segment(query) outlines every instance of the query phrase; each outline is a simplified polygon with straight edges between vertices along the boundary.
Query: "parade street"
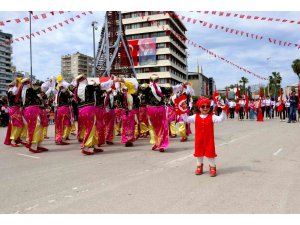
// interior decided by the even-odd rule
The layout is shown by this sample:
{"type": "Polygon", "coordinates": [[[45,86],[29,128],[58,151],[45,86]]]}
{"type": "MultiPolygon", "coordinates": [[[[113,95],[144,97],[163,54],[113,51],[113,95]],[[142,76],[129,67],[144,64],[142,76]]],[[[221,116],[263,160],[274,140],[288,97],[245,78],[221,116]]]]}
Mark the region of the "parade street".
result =
{"type": "MultiPolygon", "coordinates": [[[[60,146],[54,144],[54,126],[50,124],[48,133],[51,138],[44,142],[49,151],[37,154],[30,153],[25,147],[13,148],[2,144],[0,152],[0,213],[156,213],[300,213],[300,149],[299,144],[300,124],[281,122],[276,118],[262,123],[254,121],[239,121],[226,119],[223,123],[215,125],[215,133],[216,149],[218,156],[216,161],[218,176],[214,177],[209,176],[207,160],[204,158],[204,174],[200,176],[194,175],[195,165],[195,160],[193,156],[194,134],[190,136],[188,142],[180,143],[180,137],[171,140],[169,148],[163,153],[152,151],[148,139],[139,139],[133,147],[125,147],[119,143],[119,136],[115,141],[115,145],[109,146],[103,146],[104,152],[89,156],[81,154],[78,143],[73,135],[70,146],[60,146]]],[[[1,128],[0,135],[0,140],[4,140],[7,128],[1,128]]]]}

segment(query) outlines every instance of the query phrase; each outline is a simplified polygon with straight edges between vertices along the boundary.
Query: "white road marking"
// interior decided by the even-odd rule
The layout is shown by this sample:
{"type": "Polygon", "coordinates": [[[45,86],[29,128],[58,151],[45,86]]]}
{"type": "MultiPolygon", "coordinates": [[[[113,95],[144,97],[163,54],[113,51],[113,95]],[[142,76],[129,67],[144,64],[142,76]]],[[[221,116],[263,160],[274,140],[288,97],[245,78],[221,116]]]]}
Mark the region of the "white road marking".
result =
{"type": "Polygon", "coordinates": [[[70,195],[67,195],[63,197],[67,198],[72,198],[74,196],[70,195]]]}
{"type": "Polygon", "coordinates": [[[274,153],[272,154],[275,156],[279,154],[282,150],[282,148],[281,148],[274,153]]]}
{"type": "Polygon", "coordinates": [[[37,204],[31,207],[25,208],[25,210],[29,211],[39,206],[39,204],[37,204]]]}
{"type": "Polygon", "coordinates": [[[71,189],[76,190],[78,189],[78,187],[74,187],[71,189]]]}
{"type": "Polygon", "coordinates": [[[37,157],[24,154],[18,153],[16,154],[19,155],[32,158],[39,159],[41,157],[37,157]]]}
{"type": "Polygon", "coordinates": [[[165,163],[169,165],[176,164],[178,162],[179,162],[192,157],[194,155],[190,154],[189,155],[175,159],[176,160],[172,160],[168,162],[165,163]]]}
{"type": "Polygon", "coordinates": [[[52,203],[56,202],[56,200],[49,200],[48,203],[52,203]]]}
{"type": "Polygon", "coordinates": [[[218,147],[221,146],[229,144],[241,139],[242,139],[249,136],[250,135],[247,135],[233,139],[228,142],[222,143],[217,145],[218,147]]]}

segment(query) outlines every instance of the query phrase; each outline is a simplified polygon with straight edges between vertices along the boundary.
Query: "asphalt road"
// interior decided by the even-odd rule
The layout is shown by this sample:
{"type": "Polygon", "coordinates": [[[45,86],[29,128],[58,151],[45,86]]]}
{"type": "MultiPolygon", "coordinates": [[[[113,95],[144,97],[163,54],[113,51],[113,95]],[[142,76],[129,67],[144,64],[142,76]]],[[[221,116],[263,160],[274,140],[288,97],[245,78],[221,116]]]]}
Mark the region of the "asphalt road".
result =
{"type": "MultiPolygon", "coordinates": [[[[148,139],[141,139],[136,142],[134,147],[128,148],[121,145],[117,136],[114,146],[104,146],[104,152],[91,156],[81,155],[79,146],[74,137],[69,146],[55,146],[53,137],[54,131],[53,126],[48,127],[51,139],[45,141],[45,145],[51,151],[37,154],[30,153],[25,147],[15,148],[8,147],[2,144],[0,152],[0,213],[83,213],[198,213],[300,213],[300,123],[288,124],[275,119],[261,123],[249,121],[236,121],[227,120],[220,124],[215,124],[215,134],[217,154],[217,166],[218,176],[213,178],[209,177],[207,160],[204,161],[205,173],[200,176],[195,176],[194,172],[196,164],[193,155],[194,135],[190,136],[188,142],[181,143],[179,138],[171,139],[170,146],[165,153],[152,151],[148,139]]],[[[4,140],[6,129],[1,127],[0,134],[0,139],[4,140]]]]}

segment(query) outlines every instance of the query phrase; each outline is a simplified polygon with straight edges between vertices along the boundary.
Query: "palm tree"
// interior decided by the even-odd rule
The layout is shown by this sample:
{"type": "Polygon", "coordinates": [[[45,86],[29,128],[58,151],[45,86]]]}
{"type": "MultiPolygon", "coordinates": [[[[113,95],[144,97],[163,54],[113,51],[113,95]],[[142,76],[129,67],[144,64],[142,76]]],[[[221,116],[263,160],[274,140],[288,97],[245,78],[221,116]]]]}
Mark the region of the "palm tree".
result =
{"type": "Polygon", "coordinates": [[[243,84],[243,85],[244,95],[245,93],[246,89],[245,91],[246,88],[245,87],[246,83],[249,83],[249,80],[245,77],[241,77],[241,81],[240,79],[239,83],[243,84]]]}
{"type": "Polygon", "coordinates": [[[300,59],[295,59],[297,60],[294,60],[292,65],[291,66],[293,70],[293,71],[298,77],[300,82],[300,59]]]}
{"type": "Polygon", "coordinates": [[[269,92],[271,95],[271,97],[275,93],[277,97],[277,92],[279,92],[280,85],[282,80],[282,78],[279,72],[272,72],[272,74],[273,75],[269,76],[269,81],[268,88],[269,92]]]}

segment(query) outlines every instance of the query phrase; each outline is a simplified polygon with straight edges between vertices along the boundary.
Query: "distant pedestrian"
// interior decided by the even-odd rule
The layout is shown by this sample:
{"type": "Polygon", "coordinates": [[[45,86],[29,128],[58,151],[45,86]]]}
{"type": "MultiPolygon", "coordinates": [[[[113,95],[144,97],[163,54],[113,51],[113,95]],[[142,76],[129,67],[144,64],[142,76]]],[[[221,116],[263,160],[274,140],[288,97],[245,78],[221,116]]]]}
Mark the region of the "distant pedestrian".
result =
{"type": "Polygon", "coordinates": [[[292,91],[292,93],[289,99],[290,107],[289,118],[288,123],[295,123],[296,121],[296,111],[298,107],[298,98],[299,97],[295,96],[295,91],[292,91]]]}

